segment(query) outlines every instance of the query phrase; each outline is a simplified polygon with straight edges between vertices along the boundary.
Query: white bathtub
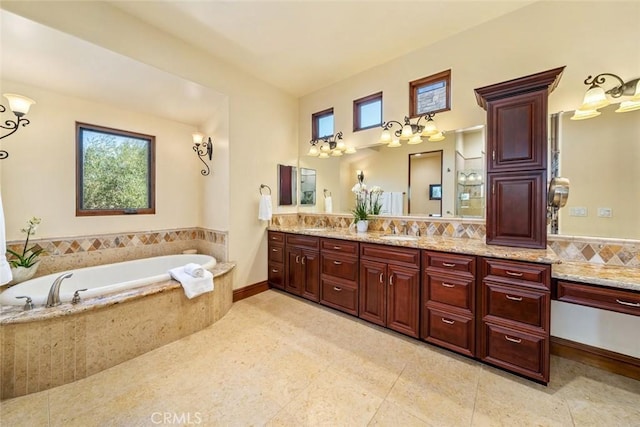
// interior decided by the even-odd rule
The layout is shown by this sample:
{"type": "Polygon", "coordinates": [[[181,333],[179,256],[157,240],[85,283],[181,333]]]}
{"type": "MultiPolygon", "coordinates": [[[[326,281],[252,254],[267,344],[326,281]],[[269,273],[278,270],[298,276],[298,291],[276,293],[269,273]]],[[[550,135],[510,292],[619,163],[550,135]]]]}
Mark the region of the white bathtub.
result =
{"type": "Polygon", "coordinates": [[[80,293],[82,299],[113,293],[171,279],[168,273],[170,269],[192,263],[196,263],[207,269],[213,268],[216,264],[216,259],[208,255],[196,254],[180,254],[149,258],[71,270],[63,271],[29,280],[11,287],[0,293],[0,305],[24,305],[25,300],[15,298],[19,296],[30,296],[35,306],[46,304],[49,290],[55,279],[66,272],[72,272],[73,276],[63,281],[60,290],[60,301],[65,302],[71,301],[75,290],[87,288],[88,290],[80,293]]]}

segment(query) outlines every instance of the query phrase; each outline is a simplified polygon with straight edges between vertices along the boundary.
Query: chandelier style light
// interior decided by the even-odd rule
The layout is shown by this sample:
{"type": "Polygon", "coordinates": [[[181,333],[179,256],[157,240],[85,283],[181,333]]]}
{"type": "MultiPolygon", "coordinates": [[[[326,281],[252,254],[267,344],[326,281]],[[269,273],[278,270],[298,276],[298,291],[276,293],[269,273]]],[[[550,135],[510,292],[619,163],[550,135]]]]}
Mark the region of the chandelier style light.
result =
{"type": "Polygon", "coordinates": [[[322,158],[337,157],[341,156],[344,154],[352,154],[356,152],[355,148],[351,146],[347,146],[342,139],[343,139],[343,132],[339,131],[337,134],[311,140],[310,142],[311,146],[307,154],[309,156],[322,158]]]}
{"type": "Polygon", "coordinates": [[[614,112],[628,112],[640,109],[640,79],[636,79],[625,82],[617,75],[609,73],[602,73],[593,77],[590,75],[585,79],[584,84],[590,86],[585,94],[582,105],[576,110],[570,120],[580,120],[587,119],[599,116],[601,113],[598,109],[608,106],[611,102],[608,97],[613,98],[629,97],[620,103],[619,108],[614,112]],[[614,80],[615,86],[606,91],[600,86],[611,80],[614,80]]]}
{"type": "Polygon", "coordinates": [[[404,116],[404,124],[393,120],[382,123],[383,130],[380,138],[380,142],[387,144],[388,147],[401,147],[400,140],[406,140],[408,144],[418,144],[423,142],[422,138],[425,137],[431,142],[441,141],[445,139],[443,132],[439,131],[434,120],[435,113],[428,113],[423,116],[419,117],[415,123],[411,123],[409,117],[404,116]],[[395,125],[399,126],[392,134],[392,130],[395,125]],[[422,119],[426,119],[423,124],[420,123],[422,119]]]}

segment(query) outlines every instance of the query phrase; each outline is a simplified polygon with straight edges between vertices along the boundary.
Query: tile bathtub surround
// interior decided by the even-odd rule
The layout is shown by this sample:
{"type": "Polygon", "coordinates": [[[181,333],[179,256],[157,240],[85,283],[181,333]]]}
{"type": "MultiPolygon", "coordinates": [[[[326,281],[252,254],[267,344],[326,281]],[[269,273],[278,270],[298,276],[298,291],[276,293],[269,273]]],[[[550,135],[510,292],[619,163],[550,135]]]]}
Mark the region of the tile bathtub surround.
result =
{"type": "Polygon", "coordinates": [[[235,303],[226,316],[208,328],[85,379],[38,393],[2,402],[2,425],[81,426],[119,425],[157,425],[158,413],[184,418],[180,424],[188,424],[187,417],[201,425],[258,425],[431,426],[538,425],[579,426],[633,426],[640,417],[640,382],[554,356],[550,386],[545,387],[416,340],[410,339],[359,320],[272,290],[235,303]]]}
{"type": "MultiPolygon", "coordinates": [[[[41,258],[41,263],[36,276],[40,276],[59,271],[148,257],[180,253],[188,249],[197,249],[199,253],[204,253],[212,255],[219,261],[224,262],[228,261],[228,233],[200,228],[186,228],[145,232],[123,233],[67,238],[35,239],[29,241],[45,251],[41,258]]],[[[8,248],[21,252],[24,241],[7,242],[8,248]]]]}
{"type": "Polygon", "coordinates": [[[126,298],[107,296],[88,299],[77,305],[67,303],[52,309],[40,309],[8,315],[3,314],[4,319],[0,325],[0,338],[2,357],[0,371],[0,399],[7,399],[44,390],[81,379],[97,373],[203,329],[222,318],[229,310],[232,304],[232,263],[222,273],[222,267],[214,269],[215,279],[214,291],[190,300],[186,298],[180,285],[175,282],[160,283],[129,291],[126,298]]]}

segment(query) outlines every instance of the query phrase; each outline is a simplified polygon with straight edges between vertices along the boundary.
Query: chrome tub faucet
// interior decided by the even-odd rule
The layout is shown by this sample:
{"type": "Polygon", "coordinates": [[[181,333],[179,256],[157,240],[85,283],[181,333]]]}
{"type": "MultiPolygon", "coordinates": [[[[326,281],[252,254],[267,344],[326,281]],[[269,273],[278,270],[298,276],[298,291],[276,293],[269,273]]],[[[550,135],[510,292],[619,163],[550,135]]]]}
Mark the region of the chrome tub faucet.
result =
{"type": "Polygon", "coordinates": [[[53,307],[61,304],[59,293],[60,295],[60,286],[64,280],[73,276],[73,273],[69,272],[68,273],[64,273],[55,279],[49,291],[47,300],[46,307],[53,307]]]}

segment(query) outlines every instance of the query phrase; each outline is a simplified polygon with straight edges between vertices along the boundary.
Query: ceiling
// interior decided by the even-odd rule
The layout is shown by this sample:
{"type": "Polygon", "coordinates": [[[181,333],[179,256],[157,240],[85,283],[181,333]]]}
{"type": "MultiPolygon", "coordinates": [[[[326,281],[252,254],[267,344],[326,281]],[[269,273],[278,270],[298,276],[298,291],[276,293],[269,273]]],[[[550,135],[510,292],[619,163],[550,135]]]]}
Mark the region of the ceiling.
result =
{"type": "Polygon", "coordinates": [[[370,0],[348,1],[294,0],[224,1],[203,0],[199,1],[111,1],[112,5],[225,61],[295,96],[302,96],[388,61],[525,6],[533,2],[516,0],[484,1],[433,0],[411,1],[380,1],[370,0]]]}

